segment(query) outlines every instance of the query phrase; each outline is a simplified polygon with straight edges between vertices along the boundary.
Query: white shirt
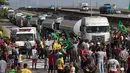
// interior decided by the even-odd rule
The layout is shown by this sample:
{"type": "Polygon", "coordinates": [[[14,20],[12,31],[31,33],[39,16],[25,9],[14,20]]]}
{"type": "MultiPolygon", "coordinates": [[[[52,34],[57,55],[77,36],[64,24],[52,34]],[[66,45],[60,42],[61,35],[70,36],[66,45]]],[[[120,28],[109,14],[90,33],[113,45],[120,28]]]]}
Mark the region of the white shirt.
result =
{"type": "Polygon", "coordinates": [[[54,40],[50,40],[49,43],[49,50],[52,50],[52,45],[54,40]]]}
{"type": "Polygon", "coordinates": [[[85,48],[85,49],[89,49],[89,45],[90,46],[88,43],[84,42],[83,43],[83,44],[85,48]]]}
{"type": "Polygon", "coordinates": [[[0,73],[5,73],[7,66],[7,64],[5,60],[0,60],[0,73]]]}
{"type": "Polygon", "coordinates": [[[98,56],[98,62],[100,62],[104,61],[104,57],[106,56],[106,53],[102,51],[99,51],[97,52],[98,56]]]}
{"type": "Polygon", "coordinates": [[[108,61],[109,67],[109,71],[117,71],[117,65],[119,65],[119,62],[115,59],[111,59],[109,60],[108,61]]]}
{"type": "Polygon", "coordinates": [[[77,44],[73,44],[74,48],[75,49],[73,50],[77,52],[78,48],[78,42],[77,44]]]}
{"type": "Polygon", "coordinates": [[[32,49],[32,57],[33,59],[37,59],[37,50],[36,49],[32,49]]]}
{"type": "Polygon", "coordinates": [[[49,43],[48,38],[45,42],[45,45],[48,46],[49,46],[49,43]]]}
{"type": "Polygon", "coordinates": [[[74,71],[70,72],[71,73],[75,73],[75,67],[70,68],[74,71]]]}
{"type": "Polygon", "coordinates": [[[124,51],[123,49],[120,53],[120,55],[125,61],[126,59],[129,55],[129,54],[125,48],[124,51]]]}

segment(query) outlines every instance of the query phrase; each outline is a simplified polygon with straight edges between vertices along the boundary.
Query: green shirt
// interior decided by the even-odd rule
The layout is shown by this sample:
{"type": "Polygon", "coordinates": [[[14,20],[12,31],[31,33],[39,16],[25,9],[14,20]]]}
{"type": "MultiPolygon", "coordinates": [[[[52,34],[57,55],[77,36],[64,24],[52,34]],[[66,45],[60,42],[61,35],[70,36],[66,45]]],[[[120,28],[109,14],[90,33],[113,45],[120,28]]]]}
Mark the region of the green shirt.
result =
{"type": "Polygon", "coordinates": [[[13,70],[9,70],[8,73],[16,73],[16,70],[12,69],[13,70]]]}

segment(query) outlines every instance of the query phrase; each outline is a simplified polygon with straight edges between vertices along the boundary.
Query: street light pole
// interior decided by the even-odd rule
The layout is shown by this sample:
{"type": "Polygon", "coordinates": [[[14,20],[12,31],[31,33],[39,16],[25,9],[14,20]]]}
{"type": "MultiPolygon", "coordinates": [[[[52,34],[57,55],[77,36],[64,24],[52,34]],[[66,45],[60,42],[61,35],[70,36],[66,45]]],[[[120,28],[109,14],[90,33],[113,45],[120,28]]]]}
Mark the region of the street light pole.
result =
{"type": "Polygon", "coordinates": [[[38,9],[38,7],[39,1],[37,0],[36,5],[38,9]]]}
{"type": "Polygon", "coordinates": [[[27,0],[25,0],[25,9],[27,6],[27,0]]]}
{"type": "Polygon", "coordinates": [[[96,0],[96,9],[98,6],[98,0],[96,0]]]}
{"type": "Polygon", "coordinates": [[[73,8],[75,4],[74,1],[74,0],[73,1],[73,8]]]}
{"type": "Polygon", "coordinates": [[[57,5],[56,0],[55,1],[55,11],[56,13],[56,9],[57,5]]]}
{"type": "Polygon", "coordinates": [[[91,0],[90,0],[91,12],[91,17],[92,15],[92,7],[91,0]]]}

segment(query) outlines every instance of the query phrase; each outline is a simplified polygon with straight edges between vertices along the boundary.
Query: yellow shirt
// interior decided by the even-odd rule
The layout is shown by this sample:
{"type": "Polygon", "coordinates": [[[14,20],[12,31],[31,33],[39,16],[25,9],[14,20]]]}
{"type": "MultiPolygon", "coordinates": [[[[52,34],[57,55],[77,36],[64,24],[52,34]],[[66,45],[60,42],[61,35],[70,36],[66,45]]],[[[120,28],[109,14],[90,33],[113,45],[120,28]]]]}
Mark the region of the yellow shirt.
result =
{"type": "Polygon", "coordinates": [[[29,69],[25,68],[24,68],[20,71],[23,73],[32,73],[29,69]]]}
{"type": "Polygon", "coordinates": [[[64,66],[64,62],[63,58],[59,58],[57,61],[57,63],[58,69],[62,69],[60,70],[64,69],[63,64],[64,66]]]}
{"type": "Polygon", "coordinates": [[[45,48],[44,47],[43,41],[40,41],[41,48],[45,48]]]}
{"type": "Polygon", "coordinates": [[[53,46],[54,51],[55,50],[59,50],[61,47],[61,45],[56,42],[55,42],[53,46]]]}
{"type": "Polygon", "coordinates": [[[19,62],[22,62],[22,57],[24,56],[20,54],[18,60],[19,58],[19,62]]]}

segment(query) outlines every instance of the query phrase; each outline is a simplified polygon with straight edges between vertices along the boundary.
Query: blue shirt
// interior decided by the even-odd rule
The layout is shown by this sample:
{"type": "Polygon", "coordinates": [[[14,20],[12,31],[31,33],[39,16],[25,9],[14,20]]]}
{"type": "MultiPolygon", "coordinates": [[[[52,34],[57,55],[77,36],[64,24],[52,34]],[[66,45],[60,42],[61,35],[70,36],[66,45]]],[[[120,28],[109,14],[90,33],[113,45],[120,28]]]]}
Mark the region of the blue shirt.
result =
{"type": "Polygon", "coordinates": [[[59,54],[54,54],[54,63],[55,65],[58,58],[59,58],[59,54]]]}

